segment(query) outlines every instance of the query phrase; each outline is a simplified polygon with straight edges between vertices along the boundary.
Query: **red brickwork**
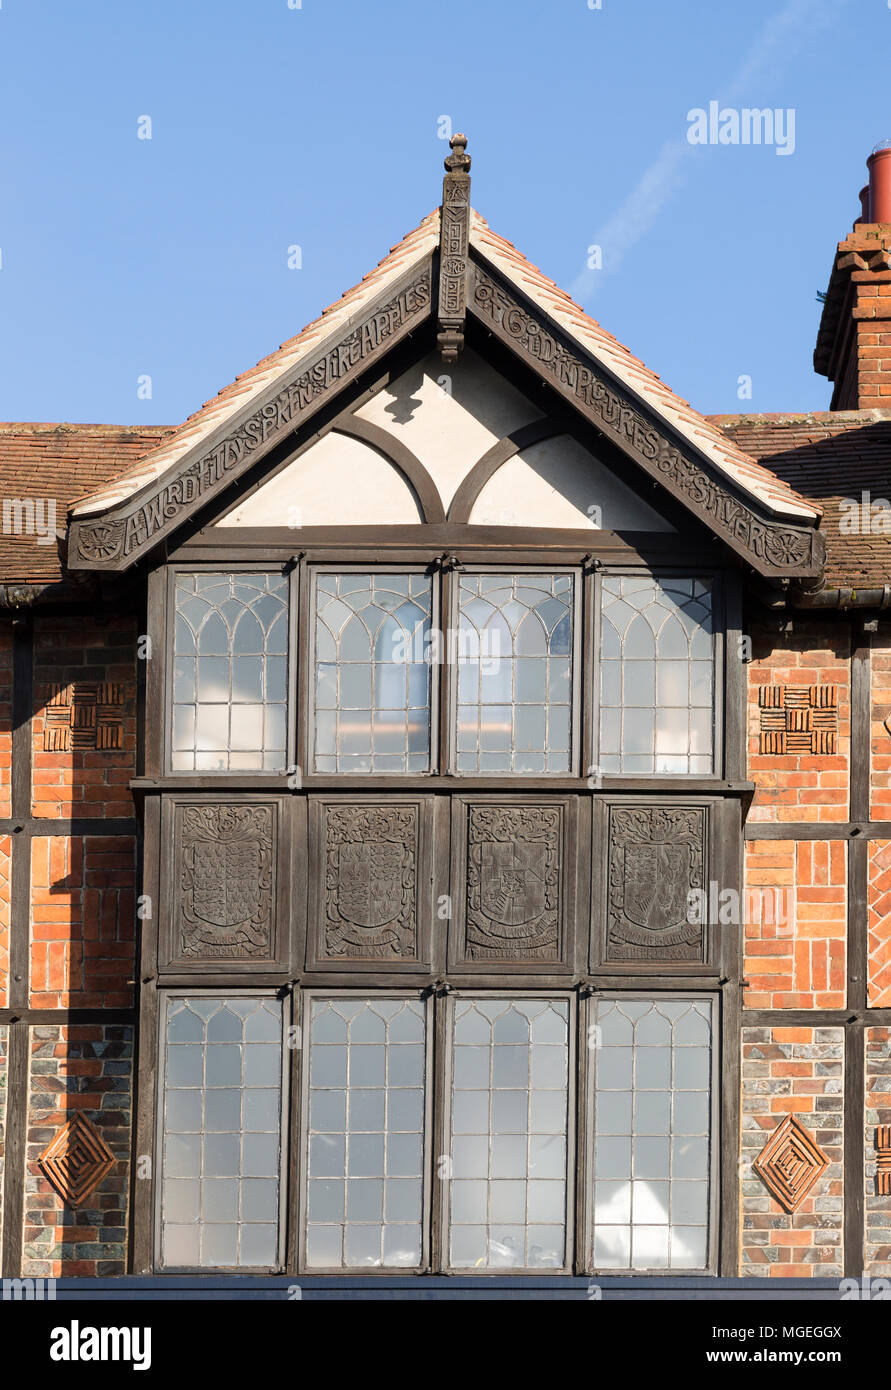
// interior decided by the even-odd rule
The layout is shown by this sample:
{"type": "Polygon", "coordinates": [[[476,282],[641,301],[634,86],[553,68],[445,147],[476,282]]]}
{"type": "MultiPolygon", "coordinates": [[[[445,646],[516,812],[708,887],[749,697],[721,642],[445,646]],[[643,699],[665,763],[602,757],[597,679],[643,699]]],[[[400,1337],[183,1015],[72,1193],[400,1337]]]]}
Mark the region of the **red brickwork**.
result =
{"type": "Polygon", "coordinates": [[[32,1028],[26,1159],[23,1277],[39,1277],[120,1275],[126,1272],[132,1069],[132,1029],[108,1025],[52,1026],[32,1028]],[[87,1115],[114,1156],[116,1162],[80,1208],[68,1208],[38,1165],[39,1156],[78,1110],[87,1115]]]}
{"type": "Polygon", "coordinates": [[[748,775],[758,785],[748,822],[840,822],[848,819],[848,779],[850,732],[850,690],[849,643],[843,628],[795,619],[794,632],[752,631],[753,658],[748,667],[748,775]],[[783,739],[770,726],[770,721],[783,719],[783,739]],[[781,702],[774,692],[779,688],[783,693],[781,702]]]}
{"type": "Polygon", "coordinates": [[[0,625],[0,817],[9,817],[11,813],[12,710],[12,625],[7,623],[0,625]]]}
{"type": "Polygon", "coordinates": [[[842,1277],[843,1190],[843,1108],[844,1036],[841,1028],[744,1028],[742,1036],[742,1145],[741,1166],[742,1218],[740,1275],[744,1276],[787,1277],[842,1277]],[[793,1115],[806,1127],[829,1164],[796,1211],[789,1213],[772,1197],[751,1166],[786,1115],[793,1115]]]}
{"type": "Polygon", "coordinates": [[[113,614],[96,621],[82,618],[36,618],[34,635],[33,814],[43,817],[126,817],[135,814],[128,784],[135,771],[136,737],[136,629],[132,618],[113,614]]]}
{"type": "Polygon", "coordinates": [[[32,843],[32,902],[31,1001],[32,1007],[126,1007],[132,1002],[134,966],[134,840],[126,837],[56,837],[36,837],[32,843]]]}
{"type": "Polygon", "coordinates": [[[891,840],[875,840],[869,842],[868,931],[868,1003],[870,1007],[891,1008],[891,840]]]}
{"type": "Polygon", "coordinates": [[[865,1137],[866,1179],[865,1213],[866,1221],[866,1245],[864,1271],[877,1276],[891,1276],[891,1195],[877,1194],[876,1171],[876,1128],[881,1125],[891,1125],[891,1027],[875,1027],[866,1029],[866,1133],[865,1137]]]}
{"type": "Polygon", "coordinates": [[[871,747],[872,759],[871,782],[871,818],[876,819],[891,820],[891,648],[887,635],[872,637],[870,660],[871,678],[871,747]]]}
{"type": "Polygon", "coordinates": [[[745,845],[746,917],[744,928],[744,976],[749,982],[743,1003],[749,1008],[842,1008],[845,1004],[847,883],[845,841],[752,840],[745,845]]]}

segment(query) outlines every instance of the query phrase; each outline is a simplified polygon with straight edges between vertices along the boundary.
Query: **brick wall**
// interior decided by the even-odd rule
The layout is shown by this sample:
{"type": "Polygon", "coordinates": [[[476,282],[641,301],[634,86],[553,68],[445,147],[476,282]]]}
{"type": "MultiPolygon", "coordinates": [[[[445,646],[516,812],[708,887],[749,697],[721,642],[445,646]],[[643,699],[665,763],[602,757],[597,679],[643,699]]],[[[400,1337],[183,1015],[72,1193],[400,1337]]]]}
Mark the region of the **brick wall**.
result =
{"type": "Polygon", "coordinates": [[[875,1149],[876,1125],[891,1124],[891,1027],[875,1027],[866,1030],[866,1122],[865,1149],[866,1193],[865,1198],[866,1240],[864,1272],[877,1276],[891,1276],[891,1196],[879,1196],[876,1191],[876,1156],[875,1149]]]}
{"type": "Polygon", "coordinates": [[[748,667],[748,776],[758,786],[748,818],[749,822],[845,822],[848,818],[848,778],[850,731],[850,696],[849,641],[845,629],[827,624],[803,623],[797,617],[793,633],[753,630],[753,659],[748,667]],[[779,717],[784,723],[786,714],[789,725],[813,724],[813,739],[804,738],[804,731],[791,729],[786,752],[768,752],[762,750],[762,734],[774,731],[779,717]],[[809,690],[828,686],[836,688],[837,704],[834,716],[825,708],[813,710],[809,707],[809,690]],[[820,745],[818,735],[827,733],[835,726],[835,753],[801,751],[805,744],[820,745]],[[785,697],[761,694],[769,687],[782,687],[785,697]],[[780,701],[776,706],[766,704],[770,698],[780,701]]]}
{"type": "Polygon", "coordinates": [[[134,901],[135,845],[132,837],[72,837],[36,837],[32,843],[31,1007],[126,1007],[132,1002],[134,970],[134,901]]]}
{"type": "Polygon", "coordinates": [[[870,1007],[891,1008],[891,840],[873,840],[868,845],[869,882],[868,889],[868,1003],[870,1007]]]}
{"type": "Polygon", "coordinates": [[[870,664],[871,678],[871,815],[873,819],[891,819],[891,649],[886,636],[876,635],[871,638],[870,664]]]}
{"type": "Polygon", "coordinates": [[[0,817],[9,817],[11,813],[11,798],[12,715],[12,626],[8,623],[0,626],[0,817]]]}
{"type": "Polygon", "coordinates": [[[741,1260],[739,1275],[773,1277],[841,1277],[843,1272],[843,1108],[844,1032],[839,1028],[776,1028],[743,1028],[742,1049],[741,1260]],[[808,1129],[830,1163],[795,1213],[786,1213],[751,1167],[779,1123],[791,1113],[808,1129]]]}
{"type": "Polygon", "coordinates": [[[47,1025],[32,1028],[26,1160],[23,1277],[93,1276],[118,1275],[126,1272],[131,1122],[132,1028],[108,1025],[47,1025]],[[114,1165],[79,1209],[68,1207],[39,1168],[38,1159],[53,1138],[78,1109],[88,1116],[115,1157],[114,1165]]]}
{"type": "Polygon", "coordinates": [[[135,771],[136,741],[136,625],[131,618],[111,614],[95,622],[82,618],[36,618],[34,629],[33,815],[44,817],[129,817],[135,812],[128,784],[135,771]]]}
{"type": "Polygon", "coordinates": [[[744,926],[744,977],[750,981],[744,996],[745,1008],[840,1008],[845,1006],[847,885],[846,844],[840,841],[749,840],[745,845],[746,919],[744,926]]]}

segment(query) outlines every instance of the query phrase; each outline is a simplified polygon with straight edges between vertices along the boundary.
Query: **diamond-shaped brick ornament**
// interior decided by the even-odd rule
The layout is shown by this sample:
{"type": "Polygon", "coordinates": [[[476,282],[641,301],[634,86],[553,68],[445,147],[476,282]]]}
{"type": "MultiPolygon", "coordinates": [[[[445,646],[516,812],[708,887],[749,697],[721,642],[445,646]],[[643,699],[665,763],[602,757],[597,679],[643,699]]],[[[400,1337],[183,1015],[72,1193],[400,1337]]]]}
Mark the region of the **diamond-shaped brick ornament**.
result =
{"type": "Polygon", "coordinates": [[[76,1208],[91,1194],[116,1161],[94,1124],[84,1115],[78,1113],[64,1125],[38,1159],[38,1166],[67,1205],[76,1208]]]}
{"type": "Polygon", "coordinates": [[[777,1202],[789,1213],[795,1212],[828,1165],[829,1160],[816,1143],[811,1134],[794,1116],[788,1114],[773,1133],[752,1166],[777,1202]]]}

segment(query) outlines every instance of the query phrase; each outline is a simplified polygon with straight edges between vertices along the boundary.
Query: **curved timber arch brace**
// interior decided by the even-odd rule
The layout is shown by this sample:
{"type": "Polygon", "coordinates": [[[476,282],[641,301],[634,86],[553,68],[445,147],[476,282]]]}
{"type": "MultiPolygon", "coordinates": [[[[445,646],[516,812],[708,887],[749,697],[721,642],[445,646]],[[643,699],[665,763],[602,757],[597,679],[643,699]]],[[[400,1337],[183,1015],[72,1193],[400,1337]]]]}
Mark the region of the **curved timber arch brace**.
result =
{"type": "Polygon", "coordinates": [[[550,418],[532,422],[515,430],[496,442],[472,467],[459,486],[449,507],[448,520],[454,523],[468,524],[473,507],[484,487],[505,462],[526,448],[567,432],[567,426],[550,418]]]}
{"type": "Polygon", "coordinates": [[[437,488],[428,471],[413,452],[382,428],[355,415],[341,417],[335,424],[332,432],[352,437],[371,446],[390,462],[403,477],[417,498],[425,524],[437,524],[446,521],[445,511],[437,488]]]}

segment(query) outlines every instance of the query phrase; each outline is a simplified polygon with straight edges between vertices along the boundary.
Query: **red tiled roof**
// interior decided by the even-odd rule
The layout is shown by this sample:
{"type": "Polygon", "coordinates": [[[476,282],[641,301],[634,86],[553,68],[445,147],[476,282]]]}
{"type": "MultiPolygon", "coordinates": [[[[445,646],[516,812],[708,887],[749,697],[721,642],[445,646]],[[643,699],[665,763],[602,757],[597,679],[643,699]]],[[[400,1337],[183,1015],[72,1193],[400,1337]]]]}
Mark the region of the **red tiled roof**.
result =
{"type": "MultiPolygon", "coordinates": [[[[119,426],[102,424],[0,423],[0,500],[18,499],[47,502],[55,499],[57,530],[64,532],[68,507],[78,497],[117,477],[161,443],[171,432],[170,427],[119,426]]],[[[62,578],[59,543],[41,544],[35,535],[14,535],[15,516],[9,506],[5,517],[0,509],[0,583],[53,582],[62,578]]]]}
{"type": "Polygon", "coordinates": [[[790,485],[823,508],[822,530],[827,544],[826,584],[830,587],[872,587],[891,583],[891,534],[843,534],[839,524],[850,512],[841,508],[842,498],[859,500],[865,491],[875,503],[880,497],[891,501],[891,408],[802,414],[734,415],[709,416],[711,423],[790,485]]]}

